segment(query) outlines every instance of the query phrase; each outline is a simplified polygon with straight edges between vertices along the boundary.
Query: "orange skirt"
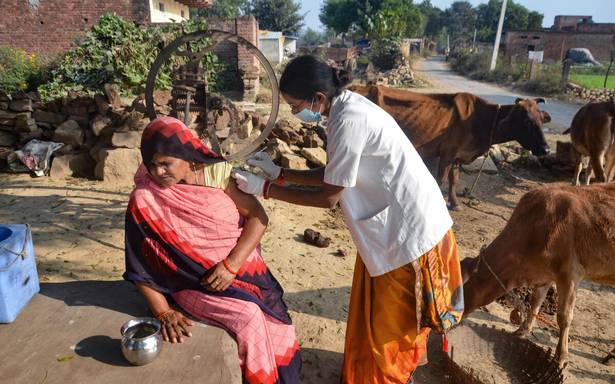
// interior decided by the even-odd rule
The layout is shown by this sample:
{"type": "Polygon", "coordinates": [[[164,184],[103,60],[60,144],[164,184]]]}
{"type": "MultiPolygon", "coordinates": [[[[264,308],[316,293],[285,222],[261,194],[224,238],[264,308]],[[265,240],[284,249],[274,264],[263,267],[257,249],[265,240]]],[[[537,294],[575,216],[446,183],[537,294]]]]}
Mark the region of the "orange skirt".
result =
{"type": "MultiPolygon", "coordinates": [[[[451,229],[435,247],[420,258],[417,263],[411,263],[382,275],[374,277],[369,275],[361,258],[357,257],[355,266],[345,341],[344,362],[342,373],[342,383],[353,384],[406,384],[417,367],[427,362],[426,347],[430,328],[420,327],[421,308],[424,304],[421,293],[417,294],[417,275],[420,280],[420,269],[429,255],[441,257],[446,260],[458,260],[456,243],[451,229]]],[[[453,280],[461,280],[460,272],[456,271],[455,275],[453,280]]]]}

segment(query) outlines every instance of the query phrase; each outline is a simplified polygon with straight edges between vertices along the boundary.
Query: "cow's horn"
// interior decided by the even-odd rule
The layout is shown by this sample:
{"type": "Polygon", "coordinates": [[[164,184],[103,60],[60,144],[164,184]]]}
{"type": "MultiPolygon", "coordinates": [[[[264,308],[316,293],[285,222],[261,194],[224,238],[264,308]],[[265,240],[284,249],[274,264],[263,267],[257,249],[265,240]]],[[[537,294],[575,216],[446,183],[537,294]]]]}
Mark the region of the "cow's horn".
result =
{"type": "Polygon", "coordinates": [[[546,103],[546,100],[544,98],[538,97],[540,98],[536,98],[534,99],[536,103],[546,103]]]}
{"type": "Polygon", "coordinates": [[[525,99],[519,97],[515,100],[515,104],[517,104],[521,101],[525,99]]]}

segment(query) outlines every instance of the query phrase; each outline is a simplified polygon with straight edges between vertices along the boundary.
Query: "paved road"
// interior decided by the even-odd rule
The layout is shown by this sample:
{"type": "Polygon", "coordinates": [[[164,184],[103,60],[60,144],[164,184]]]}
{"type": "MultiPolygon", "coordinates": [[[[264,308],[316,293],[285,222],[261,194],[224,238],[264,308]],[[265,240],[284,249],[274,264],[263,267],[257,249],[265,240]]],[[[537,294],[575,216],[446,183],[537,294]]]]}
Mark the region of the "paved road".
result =
{"type": "MultiPolygon", "coordinates": [[[[470,80],[451,71],[441,56],[435,56],[421,61],[415,66],[415,70],[419,75],[427,78],[433,86],[423,91],[428,92],[469,92],[495,103],[508,104],[513,103],[517,97],[530,97],[538,95],[529,95],[488,83],[470,80]]],[[[547,100],[547,104],[541,105],[541,109],[545,110],[552,116],[552,122],[546,125],[546,130],[555,133],[560,133],[568,128],[576,111],[580,108],[579,104],[564,102],[556,100],[547,100]]]]}

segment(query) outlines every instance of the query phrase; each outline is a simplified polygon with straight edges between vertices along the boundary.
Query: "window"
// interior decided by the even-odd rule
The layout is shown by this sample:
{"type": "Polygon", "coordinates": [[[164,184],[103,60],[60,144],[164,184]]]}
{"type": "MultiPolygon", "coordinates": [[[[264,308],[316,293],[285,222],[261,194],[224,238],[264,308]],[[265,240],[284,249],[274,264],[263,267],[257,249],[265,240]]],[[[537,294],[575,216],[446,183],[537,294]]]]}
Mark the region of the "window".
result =
{"type": "Polygon", "coordinates": [[[527,39],[528,36],[526,35],[521,35],[520,38],[523,39],[527,39]]]}
{"type": "Polygon", "coordinates": [[[532,39],[535,40],[539,40],[540,38],[540,36],[533,36],[532,39]]]}
{"type": "Polygon", "coordinates": [[[535,45],[528,45],[527,48],[528,52],[533,51],[535,51],[535,45]]]}
{"type": "Polygon", "coordinates": [[[166,11],[165,10],[164,3],[160,3],[158,4],[159,6],[159,10],[162,12],[166,11]]]}

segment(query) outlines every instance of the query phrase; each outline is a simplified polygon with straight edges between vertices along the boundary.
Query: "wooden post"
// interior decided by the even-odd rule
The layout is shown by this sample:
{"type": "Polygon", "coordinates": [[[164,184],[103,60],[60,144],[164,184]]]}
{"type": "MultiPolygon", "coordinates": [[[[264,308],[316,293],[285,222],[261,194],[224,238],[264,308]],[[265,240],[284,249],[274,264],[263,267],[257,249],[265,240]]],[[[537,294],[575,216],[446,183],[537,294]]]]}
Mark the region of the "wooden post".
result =
{"type": "Polygon", "coordinates": [[[540,65],[538,61],[533,59],[529,61],[531,62],[530,63],[529,80],[533,80],[536,78],[540,65]]]}
{"type": "Polygon", "coordinates": [[[562,75],[560,83],[560,88],[565,89],[567,85],[571,66],[571,61],[568,59],[564,59],[563,62],[562,75]]]}

